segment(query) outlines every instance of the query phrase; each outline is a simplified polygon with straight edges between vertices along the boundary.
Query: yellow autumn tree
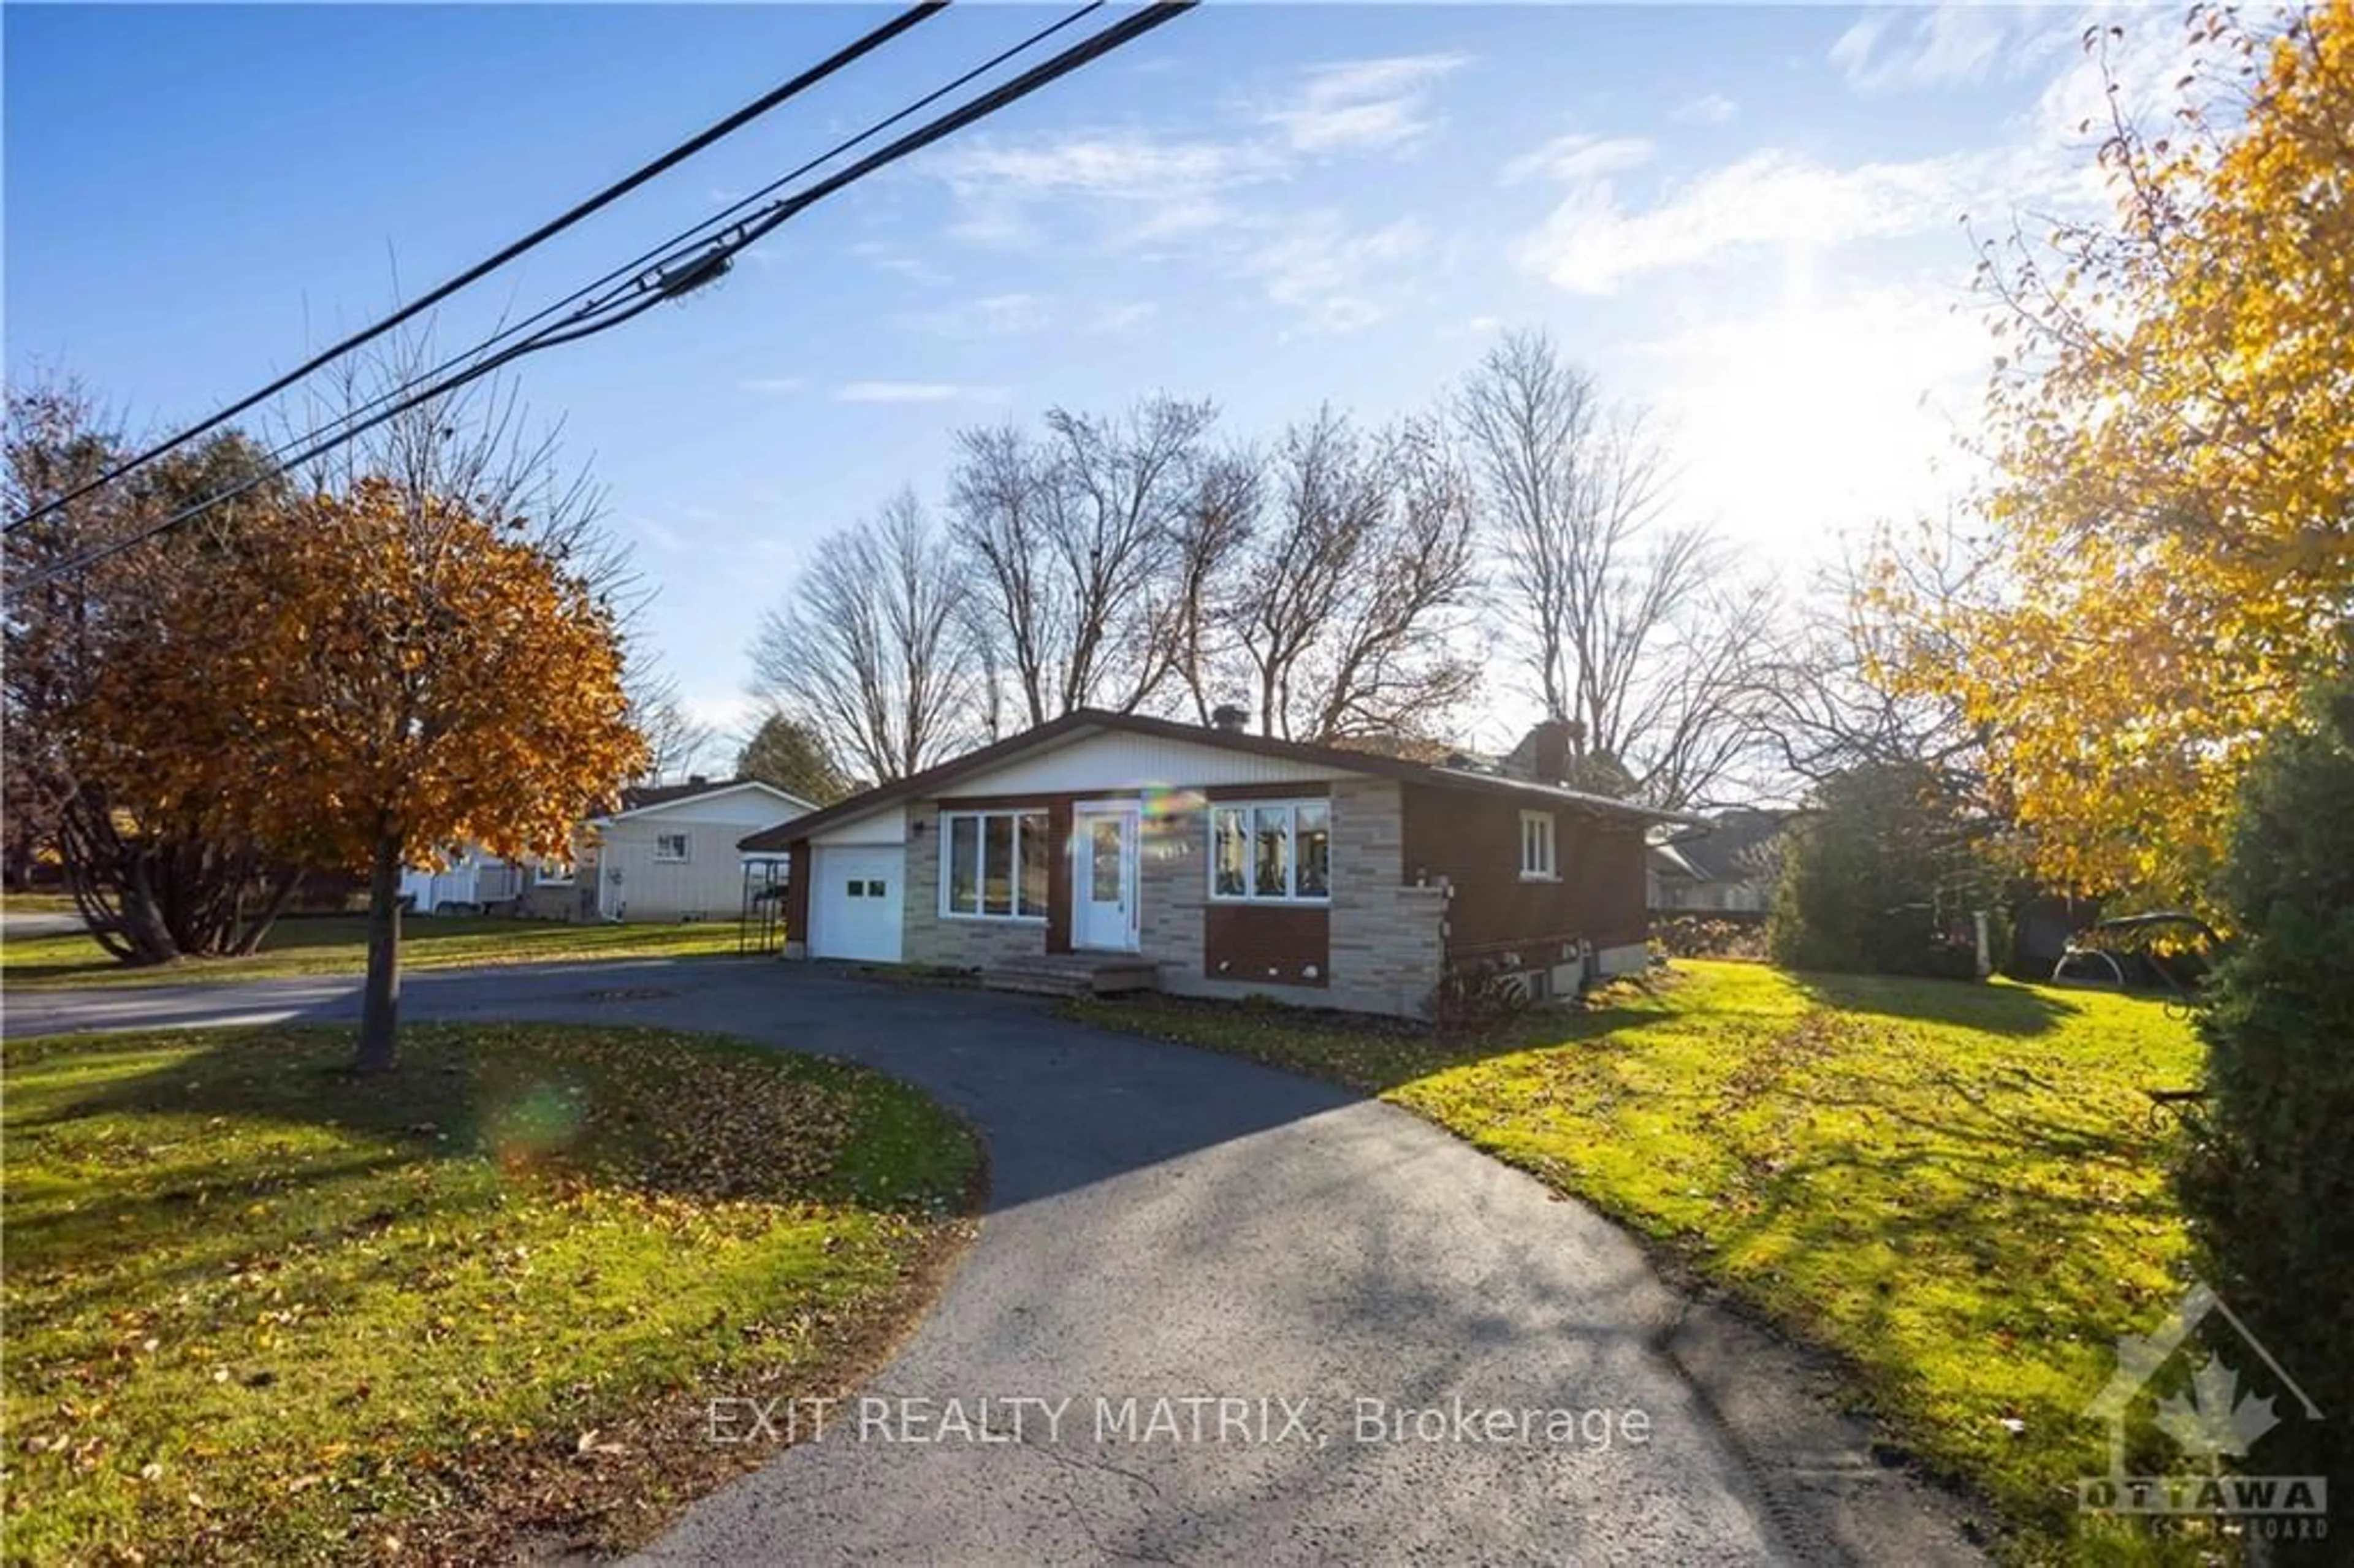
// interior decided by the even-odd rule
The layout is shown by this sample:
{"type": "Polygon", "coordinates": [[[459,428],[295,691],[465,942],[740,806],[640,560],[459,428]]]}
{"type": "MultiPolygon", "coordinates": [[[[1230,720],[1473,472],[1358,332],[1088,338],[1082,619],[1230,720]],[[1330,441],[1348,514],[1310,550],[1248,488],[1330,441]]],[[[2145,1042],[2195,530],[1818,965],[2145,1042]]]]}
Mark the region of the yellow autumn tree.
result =
{"type": "Polygon", "coordinates": [[[210,573],[180,601],[181,623],[154,640],[147,658],[116,671],[111,725],[117,744],[143,753],[146,785],[157,800],[186,803],[310,863],[366,866],[369,874],[369,957],[358,1065],[379,1071],[394,1063],[398,984],[398,882],[403,866],[468,842],[505,857],[567,853],[572,830],[643,762],[643,744],[629,719],[616,616],[593,582],[522,519],[485,514],[461,501],[366,476],[340,493],[315,493],[251,520],[233,541],[237,569],[210,573]],[[183,671],[201,667],[205,691],[187,691],[183,671]],[[175,652],[180,639],[204,650],[200,662],[175,652]]]}
{"type": "Polygon", "coordinates": [[[2116,204],[2105,221],[2059,224],[2040,245],[1989,250],[1980,278],[1996,297],[2004,351],[1988,400],[1999,477],[1986,499],[1994,556],[1975,596],[1933,606],[1903,592],[1899,573],[1883,570],[1872,606],[1910,630],[1884,673],[1902,691],[1958,698],[1983,736],[1988,780],[2019,817],[2040,874],[2066,887],[2205,906],[2243,771],[2269,733],[2297,719],[2299,693],[2342,662],[2354,593],[2354,0],[2332,0],[2259,28],[2221,9],[2190,13],[2191,58],[2205,63],[2175,85],[2183,104],[2162,128],[2115,114],[2100,154],[2116,204]]]}

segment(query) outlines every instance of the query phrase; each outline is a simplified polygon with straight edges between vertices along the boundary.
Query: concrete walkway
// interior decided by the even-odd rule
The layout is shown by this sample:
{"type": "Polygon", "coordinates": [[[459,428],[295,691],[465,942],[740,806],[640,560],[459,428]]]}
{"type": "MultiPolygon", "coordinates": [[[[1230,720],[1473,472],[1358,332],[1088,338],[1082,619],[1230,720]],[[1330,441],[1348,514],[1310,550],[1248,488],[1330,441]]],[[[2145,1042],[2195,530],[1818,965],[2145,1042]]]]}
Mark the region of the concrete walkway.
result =
{"type": "MultiPolygon", "coordinates": [[[[412,977],[409,1018],[592,1019],[717,1031],[865,1062],[917,1084],[974,1121],[991,1150],[992,1196],[981,1239],[911,1341],[862,1396],[829,1412],[824,1433],[693,1508],[645,1560],[662,1563],[1508,1562],[1644,1564],[1977,1561],[1959,1509],[1872,1459],[1869,1433],[1829,1413],[1822,1374],[1760,1334],[1670,1291],[1617,1229],[1404,1111],[1220,1055],[1077,1027],[1029,1001],[970,991],[881,987],[801,966],[703,960],[539,968],[412,977]]],[[[318,980],[8,995],[5,1032],[356,1016],[355,981],[318,980]]],[[[806,1440],[818,1412],[719,1410],[720,1431],[760,1437],[794,1415],[806,1440]]]]}

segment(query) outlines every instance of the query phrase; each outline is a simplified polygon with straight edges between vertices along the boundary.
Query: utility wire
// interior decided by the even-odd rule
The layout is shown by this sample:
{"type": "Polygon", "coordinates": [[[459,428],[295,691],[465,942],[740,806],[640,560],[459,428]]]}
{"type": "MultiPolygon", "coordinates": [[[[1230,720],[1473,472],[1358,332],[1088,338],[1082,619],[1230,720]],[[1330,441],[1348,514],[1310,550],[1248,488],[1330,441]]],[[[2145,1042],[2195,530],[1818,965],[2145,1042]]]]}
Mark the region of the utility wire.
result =
{"type": "Polygon", "coordinates": [[[516,240],[367,327],[350,335],[252,393],[5,524],[7,532],[24,526],[111,482],[261,403],[355,349],[380,336],[568,228],[697,153],[765,114],[946,8],[950,0],[920,0],[907,10],[516,240]]]}
{"type": "MultiPolygon", "coordinates": [[[[623,279],[643,277],[666,257],[673,257],[706,230],[722,233],[730,220],[779,191],[991,72],[1107,5],[1108,0],[1093,0],[1032,34],[887,117],[870,125],[728,206],[531,314],[501,328],[491,336],[318,425],[278,449],[282,452],[334,425],[357,420],[435,377],[443,376],[623,279]]],[[[600,307],[584,304],[573,320],[600,307]]]]}
{"type": "Polygon", "coordinates": [[[665,299],[678,297],[724,274],[737,254],[818,201],[1044,87],[1193,8],[1200,0],[1154,0],[1147,8],[1085,39],[811,187],[774,204],[758,217],[737,225],[692,260],[639,274],[631,291],[584,306],[564,323],[545,330],[430,386],[427,386],[237,485],[130,534],[39,572],[28,581],[8,585],[10,594],[28,592],[127,550],[253,489],[277,474],[320,457],[408,409],[433,400],[538,349],[594,335],[633,318],[665,299]]]}

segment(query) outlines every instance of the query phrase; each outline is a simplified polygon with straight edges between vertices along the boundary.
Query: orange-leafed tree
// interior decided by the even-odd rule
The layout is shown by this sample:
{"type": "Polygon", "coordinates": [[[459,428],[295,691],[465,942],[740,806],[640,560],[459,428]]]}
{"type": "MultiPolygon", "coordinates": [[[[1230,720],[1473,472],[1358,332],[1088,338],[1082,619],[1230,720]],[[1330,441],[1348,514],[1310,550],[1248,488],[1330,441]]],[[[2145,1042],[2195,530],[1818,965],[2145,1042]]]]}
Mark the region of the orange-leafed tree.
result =
{"type": "MultiPolygon", "coordinates": [[[[233,430],[175,452],[10,530],[5,539],[5,682],[0,682],[9,835],[28,832],[53,849],[93,942],[127,965],[250,953],[297,889],[302,866],[239,828],[219,807],[242,787],[228,712],[237,694],[214,663],[228,641],[204,613],[209,581],[244,569],[239,543],[291,493],[257,444],[233,430]],[[220,769],[219,789],[158,795],[151,758],[158,750],[201,749],[220,769]],[[118,553],[101,554],[201,501],[235,492],[235,499],[118,553]]],[[[122,436],[103,424],[90,397],[68,384],[10,389],[0,493],[10,517],[26,515],[80,488],[128,454],[122,436]]]]}
{"type": "Polygon", "coordinates": [[[2206,5],[2192,8],[2179,106],[2165,124],[2136,122],[2119,91],[2100,157],[2115,201],[2111,213],[1988,251],[1984,273],[2006,349],[1988,401],[1999,477],[1986,499],[1988,552],[1968,598],[1928,604],[1886,572],[1871,604],[1910,630],[1909,650],[1888,662],[1900,691],[1956,699],[1983,738],[1988,776],[2013,804],[2041,874],[2058,885],[2208,906],[2243,777],[2274,731],[2300,725],[2300,693],[2338,669],[2354,620],[2354,0],[2331,0],[2270,20],[2206,5]]]}
{"type": "MultiPolygon", "coordinates": [[[[149,753],[154,786],[166,799],[209,795],[248,832],[313,863],[368,868],[369,952],[357,1065],[382,1071],[396,1059],[401,869],[466,842],[508,857],[566,853],[574,827],[643,763],[643,742],[630,722],[620,626],[608,593],[533,521],[465,497],[370,474],[336,492],[316,492],[255,521],[239,540],[239,571],[212,575],[192,615],[209,630],[211,674],[233,698],[207,710],[212,734],[154,736],[149,753]],[[244,777],[223,779],[224,759],[244,777]]],[[[182,726],[185,716],[159,711],[142,721],[134,698],[150,673],[125,665],[122,741],[143,747],[147,726],[182,726]]]]}

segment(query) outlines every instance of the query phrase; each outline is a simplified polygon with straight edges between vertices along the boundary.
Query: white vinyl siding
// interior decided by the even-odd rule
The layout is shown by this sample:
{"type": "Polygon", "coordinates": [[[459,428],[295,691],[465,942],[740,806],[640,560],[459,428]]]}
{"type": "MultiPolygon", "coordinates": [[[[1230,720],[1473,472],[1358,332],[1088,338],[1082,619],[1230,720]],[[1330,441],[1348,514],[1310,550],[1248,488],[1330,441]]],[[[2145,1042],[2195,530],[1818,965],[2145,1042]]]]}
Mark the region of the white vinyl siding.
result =
{"type": "Polygon", "coordinates": [[[595,880],[597,911],[603,918],[670,922],[683,918],[735,919],[743,904],[745,855],[736,848],[739,840],[801,814],[800,809],[769,789],[747,785],[720,790],[588,823],[586,835],[595,846],[582,855],[581,881],[595,880]],[[662,853],[661,839],[688,838],[688,857],[683,860],[662,853]]]}

